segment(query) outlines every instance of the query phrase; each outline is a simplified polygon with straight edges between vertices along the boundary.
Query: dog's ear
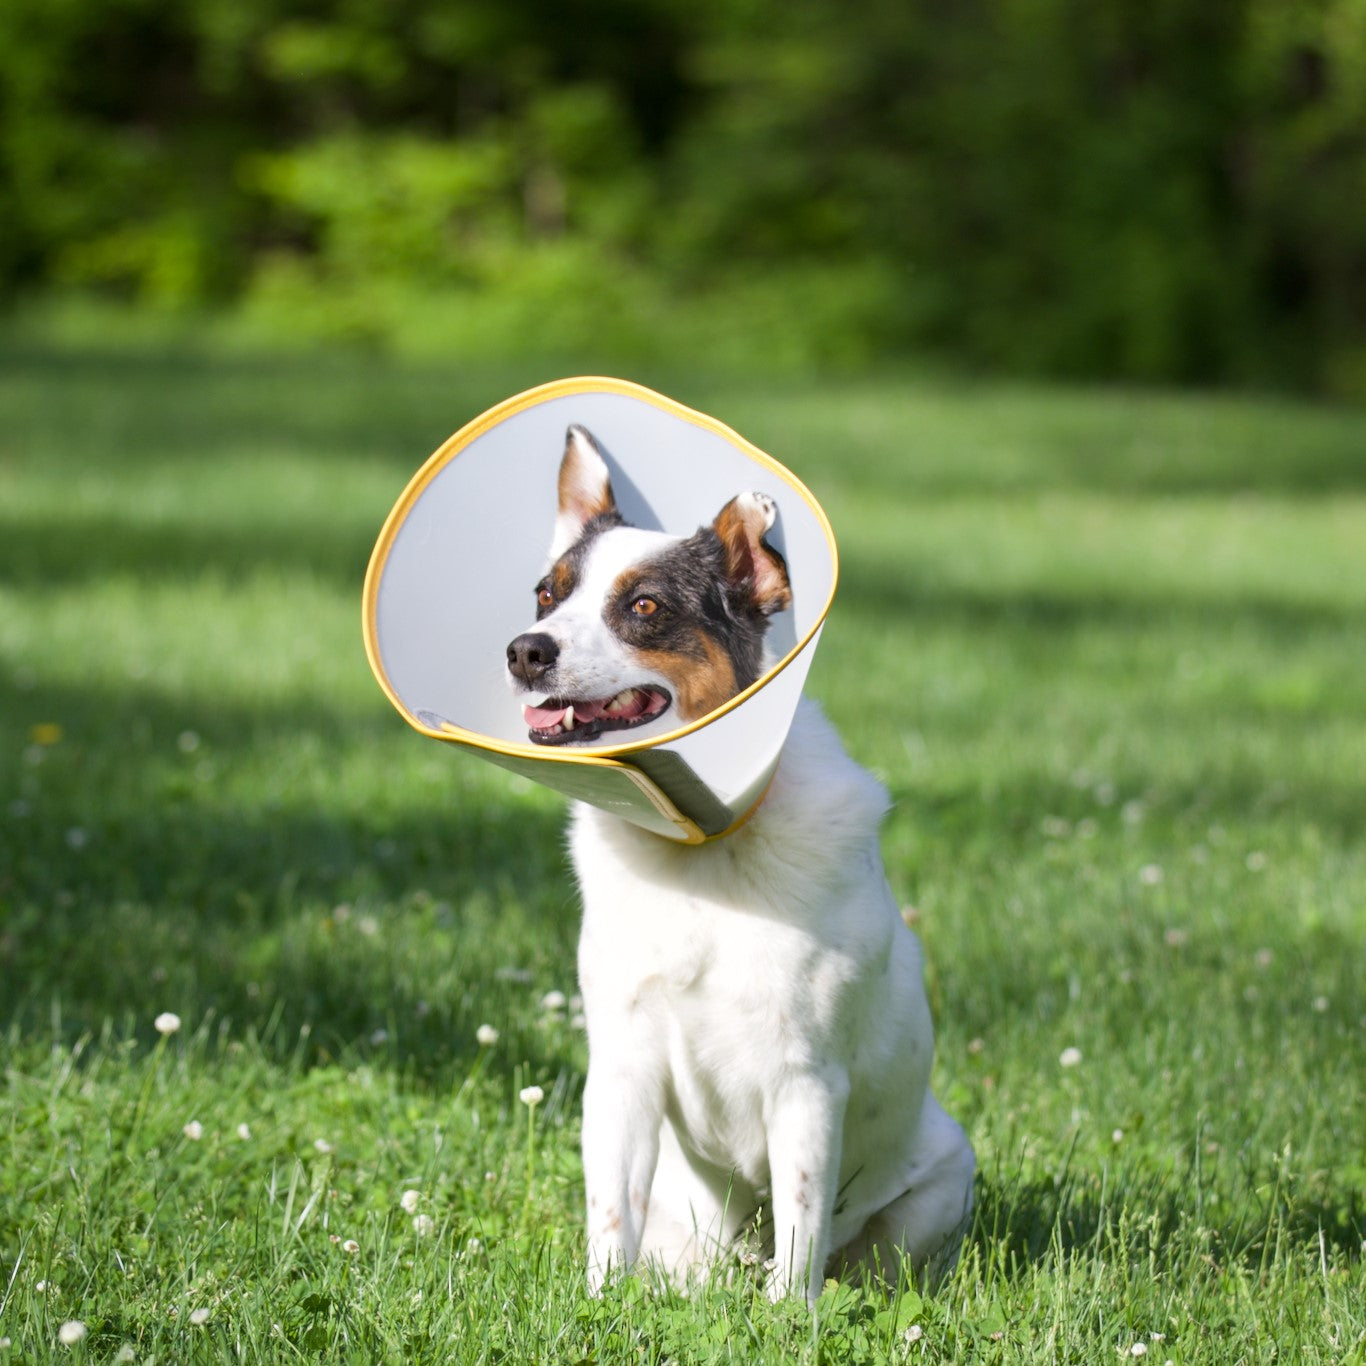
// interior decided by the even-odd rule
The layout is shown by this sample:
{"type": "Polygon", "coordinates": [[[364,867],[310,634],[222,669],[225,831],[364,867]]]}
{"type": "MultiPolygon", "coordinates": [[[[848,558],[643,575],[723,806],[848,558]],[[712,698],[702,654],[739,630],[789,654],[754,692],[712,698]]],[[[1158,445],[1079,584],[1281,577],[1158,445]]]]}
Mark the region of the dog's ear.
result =
{"type": "Polygon", "coordinates": [[[609,471],[596,440],[586,428],[574,423],[567,430],[565,447],[558,478],[558,511],[550,551],[551,561],[558,559],[579,537],[587,523],[597,517],[618,512],[611,485],[609,471]]]}
{"type": "Polygon", "coordinates": [[[725,550],[728,580],[747,595],[761,613],[771,615],[790,606],[792,598],[789,577],[784,558],[763,538],[776,522],[777,506],[769,496],[756,492],[739,494],[724,507],[713,522],[713,528],[725,550]]]}

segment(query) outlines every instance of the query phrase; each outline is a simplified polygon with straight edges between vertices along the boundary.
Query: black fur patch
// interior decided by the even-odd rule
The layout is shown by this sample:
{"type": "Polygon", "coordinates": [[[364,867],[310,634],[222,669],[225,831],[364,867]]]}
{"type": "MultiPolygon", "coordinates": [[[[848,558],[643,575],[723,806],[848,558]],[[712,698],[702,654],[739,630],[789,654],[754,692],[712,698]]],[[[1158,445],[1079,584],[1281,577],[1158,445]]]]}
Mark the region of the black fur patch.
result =
{"type": "Polygon", "coordinates": [[[538,600],[536,619],[540,620],[551,613],[572,594],[580,579],[584,562],[593,543],[602,533],[626,525],[619,512],[614,509],[589,520],[584,526],[579,538],[555,563],[535,587],[538,600]],[[554,601],[543,606],[539,602],[540,594],[548,588],[554,601]]]}
{"type": "Polygon", "coordinates": [[[639,650],[667,652],[703,662],[708,659],[704,636],[720,647],[732,663],[738,692],[755,682],[761,671],[763,637],[769,620],[757,606],[744,585],[728,582],[726,553],[714,529],[706,526],[687,539],[624,572],[617,581],[616,592],[603,609],[607,624],[624,642],[639,650]],[[642,597],[654,601],[657,610],[643,616],[632,609],[642,597]]]}

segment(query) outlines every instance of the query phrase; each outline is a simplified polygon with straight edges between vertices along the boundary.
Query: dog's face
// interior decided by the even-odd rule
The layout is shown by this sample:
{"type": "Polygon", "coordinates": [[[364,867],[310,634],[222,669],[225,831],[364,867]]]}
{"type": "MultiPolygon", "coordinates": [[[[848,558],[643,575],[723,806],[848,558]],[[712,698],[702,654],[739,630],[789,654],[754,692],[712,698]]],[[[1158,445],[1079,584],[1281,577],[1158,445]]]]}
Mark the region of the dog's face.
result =
{"type": "Polygon", "coordinates": [[[681,724],[701,718],[755,681],[762,669],[762,641],[770,616],[791,604],[791,592],[785,562],[763,538],[776,519],[776,507],[767,495],[743,492],[724,506],[711,525],[685,537],[628,527],[617,508],[606,464],[592,435],[578,425],[569,427],[558,483],[559,504],[547,571],[536,587],[536,625],[507,646],[508,676],[515,691],[540,700],[523,705],[531,741],[541,744],[575,743],[644,725],[668,715],[681,724]]]}

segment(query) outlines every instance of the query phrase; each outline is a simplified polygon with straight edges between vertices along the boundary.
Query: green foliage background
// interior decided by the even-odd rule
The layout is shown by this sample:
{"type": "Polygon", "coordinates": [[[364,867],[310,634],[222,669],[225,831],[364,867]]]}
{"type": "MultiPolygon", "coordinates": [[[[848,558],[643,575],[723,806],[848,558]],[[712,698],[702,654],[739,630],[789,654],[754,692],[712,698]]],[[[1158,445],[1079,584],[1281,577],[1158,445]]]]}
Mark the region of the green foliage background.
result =
{"type": "Polygon", "coordinates": [[[975,0],[847,5],[835,0],[393,0],[8,0],[0,10],[0,289],[11,301],[58,288],[100,289],[175,310],[225,304],[260,329],[470,355],[584,354],[810,366],[915,350],[1020,372],[1286,385],[1339,394],[1366,393],[1366,0],[975,0]]]}

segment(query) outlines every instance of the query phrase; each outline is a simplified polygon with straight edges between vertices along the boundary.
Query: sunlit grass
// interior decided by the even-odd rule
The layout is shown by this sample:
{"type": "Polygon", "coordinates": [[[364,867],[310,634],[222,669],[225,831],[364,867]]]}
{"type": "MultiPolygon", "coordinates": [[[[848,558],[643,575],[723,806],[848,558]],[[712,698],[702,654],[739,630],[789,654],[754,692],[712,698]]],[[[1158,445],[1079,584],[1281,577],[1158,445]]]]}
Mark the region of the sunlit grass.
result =
{"type": "Polygon", "coordinates": [[[374,533],[410,473],[452,428],[539,375],[458,375],[339,357],[263,361],[72,349],[0,355],[0,1010],[5,1066],[0,1201],[0,1360],[639,1361],[1360,1361],[1366,1348],[1366,1161],[1360,1136],[1366,1029],[1360,966],[1366,911],[1366,416],[1280,404],[884,379],[817,389],[652,377],[676,396],[715,413],[799,470],[832,513],[845,575],[809,686],[898,800],[883,839],[893,888],[918,917],[940,1037],[936,1084],[979,1152],[978,1220],[955,1279],[932,1299],[831,1291],[814,1320],[798,1305],[771,1306],[748,1271],[689,1301],[629,1281],[596,1303],[583,1296],[577,1122],[585,1052],[574,1005],[575,907],[556,796],[418,738],[391,714],[359,645],[359,586],[374,533]]]}

